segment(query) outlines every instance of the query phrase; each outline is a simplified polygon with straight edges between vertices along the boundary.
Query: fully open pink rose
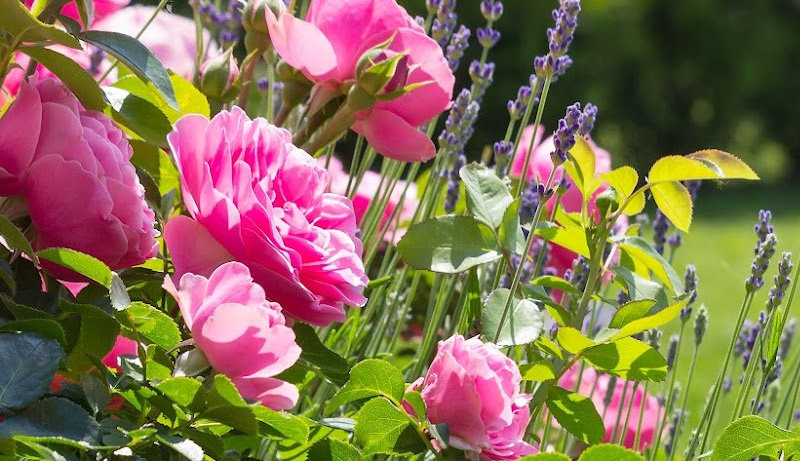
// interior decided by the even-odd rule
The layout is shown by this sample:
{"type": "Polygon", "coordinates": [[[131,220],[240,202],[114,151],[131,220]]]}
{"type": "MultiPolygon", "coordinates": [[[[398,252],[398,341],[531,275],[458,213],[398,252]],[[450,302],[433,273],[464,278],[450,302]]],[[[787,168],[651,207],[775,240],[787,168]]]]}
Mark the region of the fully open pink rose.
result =
{"type": "MultiPolygon", "coordinates": [[[[405,228],[396,228],[395,221],[389,222],[398,206],[402,208],[396,213],[401,225],[406,224],[411,221],[418,206],[417,187],[415,183],[408,184],[402,180],[398,180],[396,186],[381,213],[378,234],[385,228],[384,240],[388,242],[397,242],[405,233],[405,228]]],[[[381,186],[381,175],[373,171],[366,171],[353,196],[353,205],[357,221],[360,225],[371,203],[376,200],[381,189],[386,188],[386,182],[381,186]]],[[[331,192],[345,195],[350,176],[344,171],[342,163],[337,158],[331,157],[328,167],[331,192]]],[[[326,158],[322,157],[317,160],[319,165],[323,166],[327,163],[326,158]]]]}
{"type": "Polygon", "coordinates": [[[235,106],[231,112],[222,111],[210,121],[202,116],[190,115],[179,120],[168,139],[180,171],[184,203],[193,220],[185,216],[173,217],[166,226],[165,238],[178,275],[189,272],[207,276],[221,263],[234,260],[244,263],[272,301],[278,302],[289,315],[309,323],[323,325],[345,320],[344,305],[361,306],[367,301],[362,294],[367,282],[361,257],[361,242],[356,236],[357,227],[351,201],[343,196],[325,192],[328,182],[327,174],[310,155],[292,144],[290,133],[259,118],[251,121],[241,109],[235,106]]]}
{"type": "Polygon", "coordinates": [[[293,407],[298,397],[297,387],[273,377],[296,363],[301,351],[295,340],[294,332],[285,324],[280,305],[267,301],[263,289],[254,282],[247,267],[237,262],[229,262],[218,267],[209,278],[192,274],[183,274],[177,288],[169,277],[165,279],[164,288],[177,300],[185,323],[192,333],[195,343],[203,352],[214,369],[230,377],[244,398],[259,401],[266,406],[276,410],[284,410],[293,407]]]}
{"type": "Polygon", "coordinates": [[[365,137],[379,154],[402,161],[427,161],[435,155],[435,148],[430,139],[417,128],[434,118],[449,106],[454,84],[454,77],[448,66],[441,49],[395,0],[312,0],[305,21],[286,13],[277,18],[269,8],[266,12],[270,38],[279,56],[292,66],[299,69],[314,83],[330,88],[339,88],[346,82],[354,80],[359,59],[367,50],[393,37],[389,50],[408,53],[407,64],[410,70],[406,84],[431,82],[397,99],[376,103],[373,108],[358,113],[352,129],[365,137]]]}
{"type": "Polygon", "coordinates": [[[613,389],[609,389],[611,382],[610,376],[605,374],[598,374],[594,368],[586,367],[583,371],[579,388],[576,384],[581,369],[576,364],[559,379],[559,386],[571,390],[576,390],[580,394],[591,398],[598,412],[603,418],[605,429],[605,442],[610,442],[618,420],[617,438],[614,442],[622,435],[622,443],[628,448],[634,449],[636,435],[639,425],[639,416],[644,404],[640,442],[636,449],[641,452],[652,443],[664,410],[654,395],[645,394],[643,386],[638,386],[634,393],[634,382],[618,379],[613,389]],[[606,407],[605,400],[609,391],[613,392],[610,402],[606,407]],[[621,401],[624,392],[626,401],[621,401]],[[630,418],[627,417],[630,409],[630,418]],[[628,424],[624,426],[627,418],[628,424]]]}
{"type": "Polygon", "coordinates": [[[439,343],[438,351],[427,374],[418,386],[427,408],[428,419],[434,424],[447,424],[450,436],[449,444],[465,452],[472,459],[479,457],[483,460],[513,460],[537,450],[522,440],[530,417],[528,406],[530,395],[520,393],[521,376],[517,365],[502,353],[496,345],[482,342],[477,336],[466,341],[461,335],[456,335],[439,343]]]}
{"type": "MultiPolygon", "coordinates": [[[[158,247],[155,239],[154,214],[144,202],[144,190],[130,161],[133,151],[122,131],[106,116],[99,112],[83,110],[75,96],[60,82],[53,78],[29,84],[23,83],[17,98],[0,120],[0,196],[20,196],[26,200],[29,214],[37,235],[32,242],[35,248],[66,247],[92,255],[116,270],[137,265],[156,255],[158,247]]],[[[81,276],[54,265],[48,265],[49,272],[62,280],[83,281],[81,276]]]]}
{"type": "MultiPolygon", "coordinates": [[[[94,10],[94,19],[97,21],[110,14],[126,6],[130,3],[130,0],[93,0],[94,10]]],[[[61,8],[61,13],[77,21],[80,21],[80,15],[75,1],[71,1],[61,8]]],[[[35,0],[25,0],[26,6],[30,8],[33,4],[35,0]]]]}

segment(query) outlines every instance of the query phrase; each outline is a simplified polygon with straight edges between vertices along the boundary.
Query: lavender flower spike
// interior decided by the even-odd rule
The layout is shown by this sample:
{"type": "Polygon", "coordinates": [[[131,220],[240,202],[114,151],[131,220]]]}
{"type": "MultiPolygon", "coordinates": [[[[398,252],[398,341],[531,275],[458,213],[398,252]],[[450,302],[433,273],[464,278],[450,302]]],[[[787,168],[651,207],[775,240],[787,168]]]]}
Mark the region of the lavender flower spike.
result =
{"type": "Polygon", "coordinates": [[[566,72],[572,61],[566,53],[572,41],[577,24],[577,17],[580,10],[580,0],[560,0],[560,7],[552,12],[555,23],[555,27],[547,29],[547,34],[549,45],[549,54],[535,58],[534,65],[537,75],[541,77],[550,76],[555,80],[566,72]]]}
{"type": "Polygon", "coordinates": [[[557,166],[563,164],[567,159],[567,154],[575,143],[575,136],[583,121],[583,114],[580,109],[580,103],[575,103],[567,108],[565,117],[559,120],[557,129],[554,136],[554,144],[555,150],[550,154],[554,165],[557,166]]]}

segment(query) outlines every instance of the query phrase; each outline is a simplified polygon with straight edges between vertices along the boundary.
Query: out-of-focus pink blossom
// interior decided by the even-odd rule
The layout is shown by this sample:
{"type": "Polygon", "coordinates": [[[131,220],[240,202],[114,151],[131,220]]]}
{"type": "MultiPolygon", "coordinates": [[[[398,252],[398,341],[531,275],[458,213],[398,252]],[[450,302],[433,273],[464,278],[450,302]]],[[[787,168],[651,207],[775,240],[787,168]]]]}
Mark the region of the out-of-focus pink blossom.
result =
{"type": "MultiPolygon", "coordinates": [[[[130,2],[130,0],[93,0],[94,12],[94,20],[98,21],[112,13],[127,6],[130,2]]],[[[70,18],[80,22],[81,20],[77,5],[75,1],[71,1],[62,7],[61,13],[70,18]]],[[[29,8],[33,5],[34,0],[25,0],[25,5],[29,8]]]]}
{"type": "Polygon", "coordinates": [[[196,345],[201,349],[214,369],[230,377],[243,397],[259,401],[266,406],[276,410],[284,410],[293,407],[298,397],[298,391],[295,386],[274,377],[294,364],[299,357],[301,350],[295,342],[294,332],[285,324],[280,305],[266,300],[264,289],[254,282],[247,267],[237,262],[228,262],[213,271],[209,278],[189,273],[183,275],[177,288],[170,277],[165,279],[164,287],[178,302],[184,321],[191,332],[196,345]]]}
{"type": "MultiPolygon", "coordinates": [[[[577,393],[590,398],[603,419],[605,428],[604,442],[612,442],[615,425],[617,429],[617,438],[622,437],[622,443],[628,448],[634,449],[636,435],[639,425],[640,415],[643,410],[640,440],[639,445],[636,449],[640,452],[652,445],[660,420],[663,416],[663,408],[656,397],[645,393],[643,386],[639,386],[633,392],[634,382],[618,379],[613,389],[609,389],[611,382],[609,375],[599,374],[592,367],[586,367],[583,371],[577,393]],[[609,391],[613,392],[609,405],[605,405],[606,396],[609,391]],[[626,401],[621,401],[624,393],[626,401]],[[628,425],[624,426],[627,418],[628,425]]],[[[580,368],[576,364],[559,379],[559,386],[569,390],[575,390],[580,368]]]]}
{"type": "Polygon", "coordinates": [[[244,263],[271,301],[278,302],[290,316],[320,326],[345,319],[344,305],[361,306],[367,301],[362,294],[368,280],[364,271],[352,202],[341,195],[325,192],[328,184],[327,172],[307,153],[293,145],[289,131],[271,125],[264,119],[250,120],[241,109],[235,106],[231,112],[223,111],[210,120],[198,115],[188,115],[178,121],[168,139],[180,171],[184,203],[193,219],[183,216],[173,217],[165,228],[165,238],[178,275],[189,273],[207,276],[222,263],[235,260],[244,263]]]}
{"type": "MultiPolygon", "coordinates": [[[[122,131],[103,113],[83,110],[76,98],[61,82],[54,79],[45,79],[29,84],[23,83],[17,98],[0,120],[0,196],[18,196],[24,198],[36,235],[32,242],[34,248],[65,247],[92,255],[116,270],[137,265],[156,255],[158,246],[155,240],[154,214],[145,203],[144,190],[130,161],[133,151],[122,131]]],[[[47,269],[58,278],[71,281],[85,281],[83,277],[54,264],[47,264],[47,269]]]]}
{"type": "Polygon", "coordinates": [[[502,353],[497,346],[491,343],[483,343],[477,336],[466,341],[461,335],[456,335],[439,343],[437,353],[426,376],[413,385],[421,394],[426,406],[429,421],[434,424],[447,424],[450,445],[464,451],[469,459],[494,460],[514,460],[526,455],[536,452],[536,448],[522,441],[530,418],[528,403],[531,396],[520,392],[521,376],[516,363],[502,353]]]}
{"type": "Polygon", "coordinates": [[[409,14],[393,0],[312,0],[305,21],[286,13],[276,17],[270,9],[266,10],[270,39],[280,57],[316,84],[328,88],[339,88],[345,83],[355,80],[357,64],[364,53],[391,38],[390,51],[407,53],[406,64],[409,70],[405,84],[429,83],[391,101],[378,102],[371,108],[357,113],[352,129],[365,137],[379,154],[402,161],[427,161],[435,155],[434,144],[418,128],[438,115],[449,106],[455,79],[448,66],[441,49],[423,30],[409,14]]]}

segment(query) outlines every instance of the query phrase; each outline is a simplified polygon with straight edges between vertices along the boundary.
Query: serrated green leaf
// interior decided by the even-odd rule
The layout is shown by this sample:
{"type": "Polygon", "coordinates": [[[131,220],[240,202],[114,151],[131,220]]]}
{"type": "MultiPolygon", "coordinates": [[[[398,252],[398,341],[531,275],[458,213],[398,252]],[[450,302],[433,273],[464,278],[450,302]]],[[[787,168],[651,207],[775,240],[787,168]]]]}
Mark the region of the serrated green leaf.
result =
{"type": "Polygon", "coordinates": [[[518,461],[571,461],[571,458],[563,454],[557,453],[541,453],[539,454],[526,456],[518,459],[518,461]]]}
{"type": "Polygon", "coordinates": [[[536,235],[541,237],[571,251],[588,258],[590,256],[585,231],[580,225],[568,221],[560,224],[549,222],[540,222],[537,226],[536,235]]]}
{"type": "Polygon", "coordinates": [[[575,136],[575,144],[568,153],[570,161],[564,164],[564,168],[572,179],[583,197],[590,197],[593,191],[592,186],[594,183],[596,157],[593,149],[582,136],[575,136]]]}
{"type": "Polygon", "coordinates": [[[177,436],[162,434],[160,434],[155,437],[160,443],[168,447],[189,461],[203,461],[204,457],[204,453],[201,447],[192,440],[177,436]]]}
{"type": "Polygon", "coordinates": [[[596,343],[584,335],[583,333],[576,329],[571,327],[561,327],[558,330],[556,335],[558,342],[563,349],[572,354],[577,354],[596,345],[596,343]]]}
{"type": "Polygon", "coordinates": [[[123,63],[141,79],[151,82],[158,90],[167,102],[175,109],[179,107],[175,97],[175,92],[167,71],[158,59],[151,51],[135,38],[118,32],[93,30],[79,34],[80,39],[94,45],[118,59],[123,63]]]}
{"type": "Polygon", "coordinates": [[[554,276],[541,276],[534,279],[530,282],[533,285],[537,285],[558,290],[575,294],[579,294],[580,293],[571,283],[564,279],[560,277],[554,276]]]}
{"type": "Polygon", "coordinates": [[[777,458],[780,450],[784,452],[784,459],[789,459],[800,451],[800,431],[796,429],[789,431],[777,427],[768,421],[758,416],[746,416],[733,422],[726,427],[715,443],[714,448],[710,461],[746,461],[762,455],[777,458]]]}
{"type": "Polygon", "coordinates": [[[620,200],[629,197],[633,192],[638,182],[639,177],[635,169],[629,166],[624,166],[603,174],[599,178],[600,181],[605,181],[620,194],[620,200]]]}
{"type": "Polygon", "coordinates": [[[465,271],[472,267],[499,259],[501,255],[493,230],[486,224],[474,218],[466,216],[444,216],[425,221],[411,226],[398,244],[397,248],[404,261],[413,268],[453,274],[465,271]]]}
{"type": "Polygon", "coordinates": [[[47,391],[61,360],[64,356],[64,352],[55,340],[45,338],[29,333],[1,333],[0,338],[0,368],[4,376],[0,381],[0,409],[13,409],[22,408],[34,402],[47,391]]]}
{"type": "Polygon", "coordinates": [[[391,364],[382,360],[368,359],[355,365],[350,372],[350,379],[328,403],[324,409],[327,414],[346,403],[376,396],[383,396],[389,399],[398,406],[402,401],[405,385],[401,371],[391,364]]]}
{"type": "Polygon", "coordinates": [[[20,251],[27,256],[34,262],[38,262],[38,259],[28,240],[16,226],[9,219],[2,215],[0,215],[0,237],[1,235],[9,246],[20,251]]]}
{"type": "Polygon", "coordinates": [[[713,165],[716,170],[721,171],[725,179],[736,179],[757,180],[761,178],[745,163],[735,156],[723,151],[714,149],[707,149],[687,155],[688,158],[702,162],[709,165],[713,165]]]}
{"type": "Polygon", "coordinates": [[[692,219],[693,206],[691,198],[687,188],[678,182],[665,182],[652,185],[651,192],[655,201],[659,208],[675,227],[684,232],[688,232],[692,219]]]}
{"type": "Polygon", "coordinates": [[[604,424],[593,403],[589,398],[562,388],[555,385],[546,399],[547,407],[561,426],[565,428],[572,435],[587,444],[593,444],[601,441],[605,433],[604,424]]]}
{"type": "Polygon", "coordinates": [[[639,191],[630,196],[629,201],[627,205],[623,210],[624,214],[629,216],[633,216],[641,213],[644,209],[646,204],[646,200],[645,196],[644,191],[640,189],[639,191]]]}
{"type": "Polygon", "coordinates": [[[581,455],[578,461],[607,461],[611,460],[618,461],[644,461],[645,458],[635,452],[628,450],[621,446],[612,444],[599,444],[587,448],[581,455]]]}
{"type": "Polygon", "coordinates": [[[66,248],[58,248],[54,247],[44,249],[37,252],[39,258],[50,261],[77,273],[108,288],[111,286],[111,270],[101,261],[94,257],[78,251],[66,248]]]}
{"type": "Polygon", "coordinates": [[[110,400],[110,396],[108,386],[93,375],[85,375],[82,379],[81,386],[85,395],[87,402],[95,415],[99,412],[104,409],[110,400]]]}
{"type": "Polygon", "coordinates": [[[195,379],[187,377],[171,377],[154,386],[168,398],[179,405],[194,411],[198,411],[202,409],[205,404],[206,394],[201,382],[195,379]]]}
{"type": "Polygon", "coordinates": [[[633,258],[639,261],[655,274],[658,279],[677,295],[684,294],[683,280],[666,260],[653,248],[651,244],[640,237],[636,236],[627,236],[619,240],[619,245],[622,250],[627,253],[633,258]]]}
{"type": "Polygon", "coordinates": [[[134,133],[152,145],[162,147],[167,146],[166,136],[171,132],[172,126],[166,115],[156,106],[145,99],[118,88],[110,87],[103,87],[103,92],[109,103],[111,110],[107,114],[120,124],[126,127],[134,133]]]}
{"type": "Polygon", "coordinates": [[[301,354],[301,358],[317,366],[324,376],[334,383],[340,386],[344,385],[348,380],[350,372],[350,368],[346,360],[331,350],[323,344],[312,327],[306,324],[296,322],[294,328],[296,341],[302,350],[301,354]]]}
{"type": "Polygon", "coordinates": [[[260,405],[252,408],[254,414],[257,420],[267,425],[281,434],[282,438],[300,443],[305,443],[309,437],[309,426],[303,418],[286,412],[279,412],[260,405]]]}
{"type": "Polygon", "coordinates": [[[361,455],[355,447],[344,441],[333,439],[325,439],[314,444],[309,451],[309,458],[315,461],[362,461],[361,455]]]}
{"type": "Polygon", "coordinates": [[[509,206],[514,200],[506,185],[496,174],[494,170],[476,163],[472,163],[461,168],[459,174],[464,183],[467,194],[467,206],[469,211],[478,219],[496,229],[501,225],[506,211],[509,206]]]}
{"type": "Polygon", "coordinates": [[[639,299],[622,305],[614,314],[609,324],[610,328],[618,329],[633,321],[641,318],[647,315],[647,314],[656,303],[656,299],[639,299]]]}
{"type": "Polygon", "coordinates": [[[41,47],[28,47],[20,50],[33,59],[39,62],[59,78],[75,95],[86,109],[101,111],[107,104],[100,86],[89,73],[72,59],[53,50],[41,47]]]}
{"type": "Polygon", "coordinates": [[[180,331],[176,323],[168,316],[154,307],[141,302],[134,302],[127,309],[116,314],[117,319],[123,327],[136,332],[141,337],[162,348],[167,351],[171,350],[181,342],[181,336],[180,331]]]}
{"type": "Polygon", "coordinates": [[[653,164],[648,174],[648,180],[651,184],[655,183],[693,180],[716,179],[720,179],[724,178],[724,173],[712,164],[706,163],[684,156],[671,155],[660,158],[653,164]]]}
{"type": "Polygon", "coordinates": [[[58,342],[61,347],[66,347],[67,342],[64,330],[59,323],[51,319],[39,318],[30,318],[21,320],[11,321],[0,325],[0,332],[8,333],[19,332],[23,333],[27,332],[36,334],[44,338],[52,339],[58,342]]]}
{"type": "Polygon", "coordinates": [[[631,320],[619,327],[620,331],[611,338],[612,341],[621,338],[634,335],[654,328],[658,328],[668,323],[678,316],[680,312],[689,302],[691,298],[687,297],[685,299],[669,306],[651,315],[631,320]]]}
{"type": "Polygon", "coordinates": [[[505,288],[498,288],[491,293],[484,304],[481,317],[482,335],[489,341],[495,342],[499,346],[523,345],[535,341],[541,334],[544,328],[544,318],[538,306],[530,299],[513,299],[504,320],[503,315],[511,291],[505,288]]]}
{"type": "Polygon", "coordinates": [[[73,304],[62,300],[61,308],[64,313],[59,319],[68,336],[68,341],[75,341],[67,357],[67,363],[71,371],[76,375],[91,368],[94,364],[89,356],[100,358],[104,357],[113,347],[120,329],[119,324],[110,316],[100,309],[92,305],[84,304],[73,304]]]}
{"type": "Polygon", "coordinates": [[[424,443],[412,425],[407,415],[384,398],[380,397],[368,401],[359,411],[356,416],[356,423],[354,431],[354,437],[356,441],[362,448],[362,455],[371,456],[379,453],[399,455],[409,453],[420,453],[426,448],[424,443]]]}
{"type": "Polygon", "coordinates": [[[81,49],[80,43],[70,34],[52,25],[45,24],[35,18],[22,2],[15,0],[0,0],[0,9],[3,13],[0,17],[0,28],[17,38],[22,38],[22,43],[39,42],[47,42],[60,44],[75,49],[81,49]]]}
{"type": "Polygon", "coordinates": [[[658,351],[641,341],[629,337],[625,337],[610,343],[600,344],[583,351],[582,356],[585,361],[597,369],[629,380],[646,381],[664,381],[667,371],[667,365],[665,360],[658,351]]]}
{"type": "Polygon", "coordinates": [[[213,384],[207,395],[207,405],[206,410],[202,412],[202,417],[214,421],[221,423],[234,428],[247,434],[254,435],[258,433],[258,425],[252,408],[247,405],[230,379],[223,375],[216,374],[213,379],[213,384]]]}
{"type": "Polygon", "coordinates": [[[551,363],[546,361],[539,362],[520,366],[520,371],[523,381],[530,381],[541,382],[555,379],[555,372],[551,363]]]}
{"type": "Polygon", "coordinates": [[[100,425],[78,405],[65,398],[51,397],[34,403],[23,411],[8,418],[0,426],[0,439],[10,435],[21,440],[44,441],[58,443],[60,439],[74,446],[98,445],[100,441],[100,425]]]}

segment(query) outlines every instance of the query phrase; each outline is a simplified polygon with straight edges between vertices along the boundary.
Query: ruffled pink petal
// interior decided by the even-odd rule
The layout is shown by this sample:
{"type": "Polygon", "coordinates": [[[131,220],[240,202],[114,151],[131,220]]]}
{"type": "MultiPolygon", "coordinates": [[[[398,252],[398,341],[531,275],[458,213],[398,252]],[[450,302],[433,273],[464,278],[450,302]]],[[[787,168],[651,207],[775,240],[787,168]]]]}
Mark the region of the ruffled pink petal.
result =
{"type": "Polygon", "coordinates": [[[259,401],[263,405],[277,411],[288,410],[294,407],[299,397],[299,392],[296,386],[281,380],[273,378],[268,378],[244,376],[233,377],[232,381],[244,398],[259,401]]]}
{"type": "Polygon", "coordinates": [[[0,119],[0,196],[16,195],[20,190],[24,174],[33,160],[40,133],[41,123],[42,104],[38,91],[29,84],[23,83],[15,101],[0,119]]]}
{"type": "Polygon", "coordinates": [[[352,127],[353,131],[363,135],[374,149],[382,155],[396,160],[411,162],[419,161],[424,162],[433,158],[436,154],[435,146],[431,140],[422,132],[407,122],[401,117],[389,111],[376,109],[363,119],[357,121],[352,127]]]}
{"type": "Polygon", "coordinates": [[[180,278],[183,274],[190,273],[206,276],[210,276],[214,269],[226,262],[236,260],[233,256],[213,238],[203,226],[196,221],[184,216],[175,216],[168,221],[163,234],[175,268],[175,277],[180,278]]]}
{"type": "Polygon", "coordinates": [[[337,67],[337,57],[333,47],[326,36],[319,29],[316,25],[299,19],[288,13],[281,14],[280,18],[276,18],[274,14],[270,9],[266,7],[266,18],[269,31],[270,39],[278,55],[293,67],[302,71],[310,80],[318,82],[328,79],[337,67]]]}

